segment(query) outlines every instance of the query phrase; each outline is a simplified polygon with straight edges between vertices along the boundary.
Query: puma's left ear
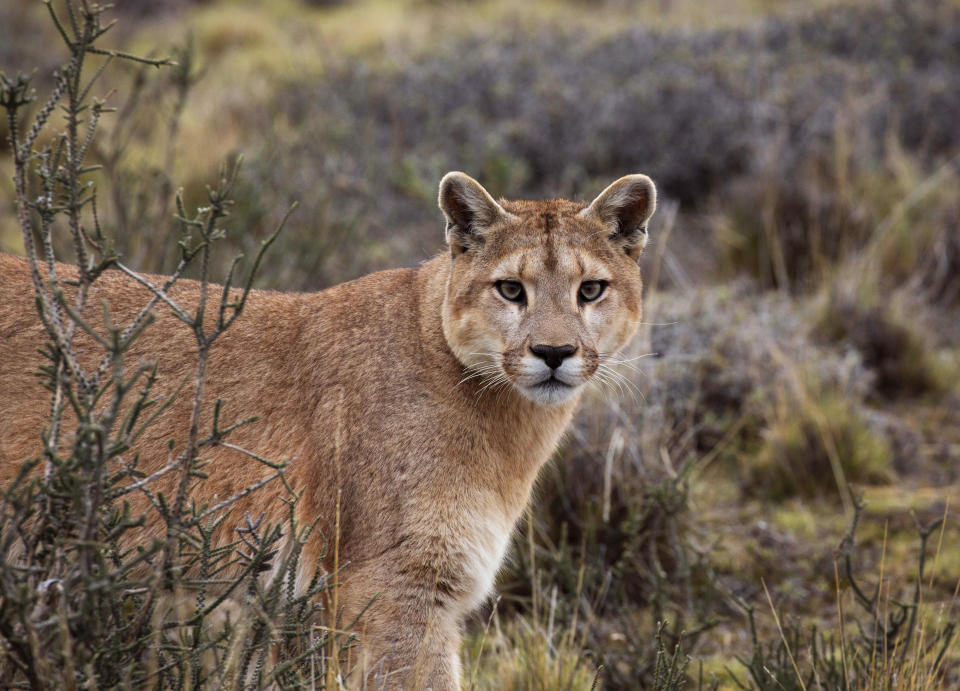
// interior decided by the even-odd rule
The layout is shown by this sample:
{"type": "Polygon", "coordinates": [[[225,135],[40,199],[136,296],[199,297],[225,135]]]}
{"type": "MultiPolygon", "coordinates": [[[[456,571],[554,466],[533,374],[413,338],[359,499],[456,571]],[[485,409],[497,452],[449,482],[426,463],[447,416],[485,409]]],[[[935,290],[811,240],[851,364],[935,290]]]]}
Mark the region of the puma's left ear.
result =
{"type": "Polygon", "coordinates": [[[648,240],[647,224],[656,207],[656,189],[654,183],[647,175],[634,174],[622,177],[607,187],[587,208],[580,212],[580,216],[597,218],[608,230],[611,243],[622,248],[632,257],[639,258],[648,240]]]}

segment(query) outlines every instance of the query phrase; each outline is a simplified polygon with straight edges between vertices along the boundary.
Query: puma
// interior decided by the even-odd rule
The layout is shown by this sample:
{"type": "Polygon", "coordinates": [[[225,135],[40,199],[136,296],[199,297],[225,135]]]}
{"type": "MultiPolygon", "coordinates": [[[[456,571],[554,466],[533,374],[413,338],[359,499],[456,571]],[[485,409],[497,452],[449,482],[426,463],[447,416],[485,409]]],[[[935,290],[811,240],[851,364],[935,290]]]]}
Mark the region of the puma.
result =
{"type": "MultiPolygon", "coordinates": [[[[225,399],[225,415],[258,414],[259,422],[236,430],[233,442],[268,458],[295,458],[287,473],[291,485],[304,491],[296,509],[303,524],[320,517],[319,528],[329,541],[339,523],[339,623],[352,621],[363,609],[358,678],[368,678],[375,687],[453,689],[460,688],[459,631],[464,617],[489,595],[516,522],[529,500],[535,479],[571,420],[582,392],[604,362],[628,344],[641,319],[641,272],[638,264],[655,204],[655,185],[644,175],[628,175],[611,184],[590,204],[562,201],[495,201],[476,180],[453,171],[440,182],[439,205],[446,219],[446,250],[416,268],[382,271],[312,294],[253,291],[241,319],[212,345],[203,424],[209,427],[213,400],[225,399]]],[[[36,314],[30,274],[24,259],[0,254],[0,480],[7,486],[24,460],[40,452],[40,432],[49,414],[50,396],[35,380],[44,333],[36,314]]],[[[156,321],[136,343],[128,361],[157,360],[162,390],[169,394],[194,366],[195,341],[190,331],[167,310],[157,308],[156,321]]],[[[192,495],[203,501],[227,497],[265,477],[269,470],[225,447],[204,449],[210,478],[198,480],[192,495]]],[[[102,324],[100,302],[108,300],[115,324],[133,318],[152,294],[126,274],[110,270],[94,284],[87,316],[91,324],[102,324]]],[[[193,404],[189,396],[178,397],[137,444],[141,469],[148,473],[168,463],[168,441],[184,431],[193,404]]],[[[286,518],[285,488],[274,482],[239,502],[234,515],[264,515],[269,522],[286,518]]],[[[181,280],[169,293],[183,307],[196,303],[200,286],[181,280]]],[[[317,533],[304,551],[302,582],[323,552],[323,538],[317,533]]],[[[333,570],[332,550],[327,550],[323,566],[333,570]]],[[[146,276],[156,286],[163,277],[146,276]]]]}

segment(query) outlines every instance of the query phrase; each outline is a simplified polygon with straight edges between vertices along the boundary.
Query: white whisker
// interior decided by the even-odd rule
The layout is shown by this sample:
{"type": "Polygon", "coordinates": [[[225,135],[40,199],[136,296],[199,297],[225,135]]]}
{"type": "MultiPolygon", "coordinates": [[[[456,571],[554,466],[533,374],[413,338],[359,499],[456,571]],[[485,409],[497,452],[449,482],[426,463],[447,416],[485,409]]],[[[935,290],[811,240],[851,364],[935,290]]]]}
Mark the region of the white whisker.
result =
{"type": "Polygon", "coordinates": [[[649,352],[641,355],[626,359],[618,358],[612,354],[607,355],[601,354],[601,357],[604,357],[609,360],[622,364],[651,357],[655,357],[660,354],[655,352],[649,352]]]}
{"type": "Polygon", "coordinates": [[[497,391],[497,396],[495,400],[495,404],[499,405],[501,397],[505,392],[509,391],[511,383],[509,379],[504,376],[504,380],[494,389],[497,391]]]}
{"type": "Polygon", "coordinates": [[[488,363],[483,365],[468,367],[465,368],[468,374],[459,381],[453,388],[454,390],[463,383],[472,379],[485,377],[500,371],[499,365],[488,363]]]}
{"type": "Polygon", "coordinates": [[[505,374],[501,372],[493,377],[481,387],[477,393],[476,398],[478,401],[482,394],[496,384],[505,381],[509,381],[505,374]]]}
{"type": "Polygon", "coordinates": [[[646,377],[650,376],[645,372],[630,364],[625,362],[610,361],[611,364],[609,365],[605,363],[604,366],[611,367],[613,365],[621,365],[627,368],[633,372],[637,374],[646,377]]]}
{"type": "Polygon", "coordinates": [[[607,367],[601,364],[597,371],[599,375],[605,378],[607,382],[614,386],[616,386],[621,396],[625,393],[622,386],[616,377],[612,376],[614,373],[607,367]]]}
{"type": "Polygon", "coordinates": [[[641,389],[637,385],[637,384],[627,377],[621,373],[611,370],[613,374],[621,379],[628,388],[628,389],[632,388],[640,397],[645,403],[646,401],[645,396],[641,389]]]}

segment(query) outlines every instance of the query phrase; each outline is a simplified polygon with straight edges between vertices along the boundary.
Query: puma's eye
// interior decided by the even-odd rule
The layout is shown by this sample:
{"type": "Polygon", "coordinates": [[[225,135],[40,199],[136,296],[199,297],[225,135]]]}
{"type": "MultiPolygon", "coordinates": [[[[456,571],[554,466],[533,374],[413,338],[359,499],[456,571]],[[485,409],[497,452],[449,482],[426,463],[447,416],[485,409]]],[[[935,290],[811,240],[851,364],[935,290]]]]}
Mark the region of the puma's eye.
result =
{"type": "Polygon", "coordinates": [[[519,281],[505,280],[500,280],[495,285],[498,291],[504,298],[512,302],[525,303],[525,293],[522,285],[519,281]]]}
{"type": "Polygon", "coordinates": [[[604,292],[607,285],[606,281],[586,281],[581,284],[579,291],[579,296],[582,301],[587,302],[591,302],[597,300],[604,292]]]}

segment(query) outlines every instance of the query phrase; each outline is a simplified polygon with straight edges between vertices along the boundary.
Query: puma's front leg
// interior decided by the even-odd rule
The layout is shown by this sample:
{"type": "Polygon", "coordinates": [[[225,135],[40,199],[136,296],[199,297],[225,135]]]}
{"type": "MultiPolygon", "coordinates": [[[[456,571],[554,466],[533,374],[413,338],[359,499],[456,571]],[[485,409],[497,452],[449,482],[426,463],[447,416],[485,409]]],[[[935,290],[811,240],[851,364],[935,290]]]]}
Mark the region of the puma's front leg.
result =
{"type": "Polygon", "coordinates": [[[360,611],[364,611],[354,628],[359,640],[359,661],[351,676],[359,683],[362,678],[372,689],[455,691],[460,690],[460,672],[459,647],[460,643],[459,616],[445,607],[429,584],[411,583],[401,575],[393,575],[389,591],[371,580],[364,580],[363,574],[354,574],[353,578],[344,583],[344,606],[340,620],[349,624],[360,611]]]}

